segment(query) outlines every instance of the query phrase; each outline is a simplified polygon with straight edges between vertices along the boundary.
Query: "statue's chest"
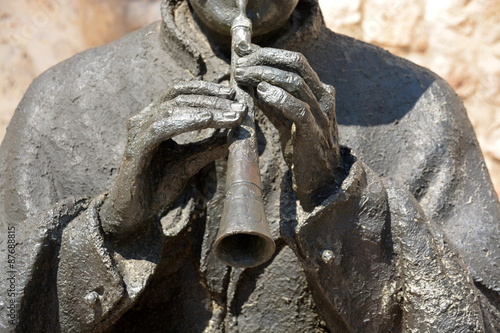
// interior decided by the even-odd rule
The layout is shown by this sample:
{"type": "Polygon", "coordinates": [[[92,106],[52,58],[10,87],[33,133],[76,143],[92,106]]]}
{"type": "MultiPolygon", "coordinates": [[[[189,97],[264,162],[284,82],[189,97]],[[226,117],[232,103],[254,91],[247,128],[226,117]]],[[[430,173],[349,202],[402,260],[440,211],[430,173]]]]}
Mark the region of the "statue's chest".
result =
{"type": "Polygon", "coordinates": [[[292,250],[286,245],[280,234],[280,225],[283,213],[282,208],[292,206],[295,201],[289,190],[291,186],[287,167],[283,160],[280,147],[278,133],[264,117],[259,115],[257,127],[259,146],[259,153],[264,202],[266,214],[277,249],[272,259],[266,263],[256,267],[244,269],[231,268],[218,261],[213,251],[213,247],[222,211],[224,196],[226,161],[217,161],[215,169],[209,179],[212,183],[213,195],[207,205],[207,218],[200,259],[200,272],[212,299],[213,316],[211,321],[214,327],[224,327],[224,331],[253,332],[269,331],[284,332],[321,332],[324,325],[315,308],[314,302],[308,289],[306,278],[299,262],[292,250]]]}

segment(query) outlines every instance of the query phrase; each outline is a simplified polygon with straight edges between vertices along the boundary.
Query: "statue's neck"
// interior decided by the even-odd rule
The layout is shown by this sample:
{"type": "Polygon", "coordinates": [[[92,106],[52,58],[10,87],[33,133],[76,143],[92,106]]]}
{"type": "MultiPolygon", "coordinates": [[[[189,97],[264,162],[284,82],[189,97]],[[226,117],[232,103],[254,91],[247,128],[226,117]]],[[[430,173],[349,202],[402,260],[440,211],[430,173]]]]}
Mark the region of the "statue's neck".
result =
{"type": "MultiPolygon", "coordinates": [[[[214,57],[228,64],[230,59],[230,37],[218,34],[203,25],[190,8],[186,0],[162,0],[162,17],[164,24],[164,29],[168,43],[175,43],[181,59],[188,59],[184,63],[193,74],[197,76],[208,68],[214,57]]],[[[282,27],[272,33],[253,38],[251,42],[264,47],[272,47],[303,52],[313,45],[324,25],[319,6],[317,0],[300,0],[290,20],[282,27]]],[[[213,63],[214,67],[219,67],[217,63],[213,63]]]]}

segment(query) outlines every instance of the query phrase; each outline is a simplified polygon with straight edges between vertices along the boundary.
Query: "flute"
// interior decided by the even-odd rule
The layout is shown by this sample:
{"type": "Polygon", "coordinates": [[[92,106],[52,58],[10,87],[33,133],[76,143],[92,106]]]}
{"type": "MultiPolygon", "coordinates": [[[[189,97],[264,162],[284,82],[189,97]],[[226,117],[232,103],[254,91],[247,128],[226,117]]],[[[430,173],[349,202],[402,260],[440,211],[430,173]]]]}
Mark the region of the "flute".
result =
{"type": "Polygon", "coordinates": [[[233,128],[228,134],[229,152],[227,166],[225,197],[223,211],[218,233],[214,245],[214,250],[218,258],[226,264],[236,267],[253,267],[261,264],[269,260],[275,252],[275,244],[272,238],[265,214],[262,199],[262,189],[259,165],[257,140],[255,126],[255,109],[252,90],[247,90],[239,86],[234,79],[235,66],[240,54],[245,54],[250,51],[252,28],[252,24],[246,15],[247,0],[236,0],[239,8],[239,14],[232,23],[231,32],[231,70],[230,85],[236,92],[236,100],[247,106],[247,115],[240,126],[233,128]]]}

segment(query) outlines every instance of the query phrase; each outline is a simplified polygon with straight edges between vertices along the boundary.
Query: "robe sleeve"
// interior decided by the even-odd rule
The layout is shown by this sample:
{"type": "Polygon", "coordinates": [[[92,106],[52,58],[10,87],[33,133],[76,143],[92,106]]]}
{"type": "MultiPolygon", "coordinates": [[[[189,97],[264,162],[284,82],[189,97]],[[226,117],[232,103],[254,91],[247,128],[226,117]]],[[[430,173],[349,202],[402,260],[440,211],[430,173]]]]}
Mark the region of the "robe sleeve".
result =
{"type": "Polygon", "coordinates": [[[297,203],[296,221],[288,221],[284,236],[301,261],[318,308],[332,331],[349,331],[384,332],[390,331],[449,332],[485,332],[483,317],[476,290],[469,272],[458,253],[442,234],[437,226],[427,219],[416,201],[408,191],[400,190],[392,182],[382,180],[368,167],[360,161],[354,161],[340,189],[310,213],[303,212],[297,203]]]}
{"type": "MultiPolygon", "coordinates": [[[[4,292],[8,286],[3,278],[0,299],[2,314],[0,321],[1,332],[95,332],[108,328],[134,304],[152,276],[161,258],[164,241],[178,237],[185,228],[195,201],[189,194],[180,198],[177,204],[157,224],[153,224],[149,231],[129,243],[119,246],[110,243],[105,237],[100,224],[99,209],[105,197],[105,194],[92,199],[71,199],[58,203],[48,210],[16,226],[19,231],[17,238],[15,272],[15,297],[10,297],[4,292]],[[11,298],[16,303],[12,318],[6,316],[11,298]],[[170,227],[166,236],[161,231],[162,225],[170,227]]],[[[2,256],[8,253],[2,249],[2,256]]]]}
{"type": "Polygon", "coordinates": [[[15,223],[7,219],[2,220],[2,235],[10,231],[15,245],[14,249],[9,249],[5,243],[1,244],[0,252],[2,267],[2,278],[0,282],[0,305],[1,309],[0,328],[2,332],[14,332],[45,331],[60,332],[56,279],[62,231],[72,221],[89,207],[90,200],[86,198],[80,199],[71,198],[59,202],[47,210],[20,223],[15,223]],[[8,287],[4,274],[12,278],[8,287]]]}
{"type": "Polygon", "coordinates": [[[134,302],[155,270],[160,258],[162,246],[162,239],[159,232],[155,228],[131,243],[125,245],[124,249],[118,249],[107,243],[103,235],[99,218],[99,209],[103,200],[103,195],[91,202],[90,207],[65,228],[62,234],[60,253],[60,260],[57,276],[57,289],[59,308],[60,323],[62,331],[95,331],[107,327],[120,317],[134,302]]]}

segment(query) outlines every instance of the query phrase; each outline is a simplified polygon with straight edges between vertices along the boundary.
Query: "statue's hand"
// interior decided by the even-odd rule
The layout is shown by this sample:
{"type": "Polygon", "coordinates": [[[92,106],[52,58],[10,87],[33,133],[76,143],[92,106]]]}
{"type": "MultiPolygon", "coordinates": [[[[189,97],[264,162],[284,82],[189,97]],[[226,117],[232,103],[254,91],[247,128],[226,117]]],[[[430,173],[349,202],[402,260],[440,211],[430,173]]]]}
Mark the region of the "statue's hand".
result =
{"type": "Polygon", "coordinates": [[[103,230],[117,240],[123,240],[138,233],[178,198],[189,179],[210,162],[227,155],[227,137],[219,135],[195,144],[179,145],[171,138],[182,133],[209,128],[227,128],[235,126],[242,121],[246,108],[241,104],[234,102],[234,90],[217,84],[199,81],[176,84],[162,96],[128,121],[128,140],[124,155],[116,178],[108,196],[100,210],[100,216],[103,230]]]}
{"type": "Polygon", "coordinates": [[[279,131],[284,157],[286,162],[292,171],[294,187],[304,209],[310,210],[336,187],[342,173],[340,151],[337,138],[337,129],[335,115],[335,89],[331,86],[322,83],[303,55],[295,52],[276,49],[255,47],[256,51],[239,59],[235,73],[236,80],[241,84],[257,87],[256,103],[279,131]]]}

